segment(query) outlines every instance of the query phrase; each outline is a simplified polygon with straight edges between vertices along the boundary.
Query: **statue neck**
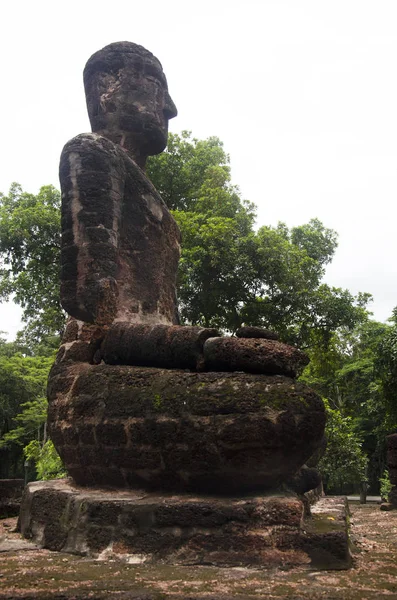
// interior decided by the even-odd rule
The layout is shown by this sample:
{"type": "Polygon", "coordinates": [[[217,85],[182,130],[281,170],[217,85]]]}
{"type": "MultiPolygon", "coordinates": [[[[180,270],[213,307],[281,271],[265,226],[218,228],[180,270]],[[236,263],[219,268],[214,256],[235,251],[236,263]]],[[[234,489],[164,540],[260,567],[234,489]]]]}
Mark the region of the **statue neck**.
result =
{"type": "Polygon", "coordinates": [[[140,167],[143,172],[146,168],[147,155],[142,153],[141,148],[137,144],[136,136],[124,134],[121,139],[118,143],[124,151],[126,151],[136,164],[140,167]]]}
{"type": "Polygon", "coordinates": [[[138,165],[142,171],[146,170],[147,155],[142,152],[139,142],[137,138],[136,134],[130,134],[126,133],[120,134],[119,132],[112,134],[107,131],[97,131],[96,133],[103,136],[122,148],[134,161],[138,165]]]}
{"type": "Polygon", "coordinates": [[[123,147],[123,148],[127,153],[134,161],[140,168],[144,173],[146,170],[146,166],[147,156],[145,155],[141,155],[139,152],[127,149],[123,147]]]}

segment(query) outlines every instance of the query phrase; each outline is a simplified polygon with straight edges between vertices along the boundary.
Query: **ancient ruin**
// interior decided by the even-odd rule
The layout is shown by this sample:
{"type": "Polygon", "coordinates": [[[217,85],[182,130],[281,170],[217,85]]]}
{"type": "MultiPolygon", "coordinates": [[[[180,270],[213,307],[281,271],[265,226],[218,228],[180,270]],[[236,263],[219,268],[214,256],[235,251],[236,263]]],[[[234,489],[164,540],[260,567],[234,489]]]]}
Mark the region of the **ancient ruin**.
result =
{"type": "MultiPolygon", "coordinates": [[[[168,120],[176,115],[161,65],[151,53],[136,44],[121,42],[105,47],[90,58],[83,74],[92,133],[79,135],[66,144],[61,156],[62,232],[61,301],[70,318],[48,383],[49,432],[72,480],[30,484],[24,498],[21,519],[22,532],[50,548],[93,554],[107,551],[134,556],[139,560],[233,564],[300,563],[315,555],[322,543],[320,535],[303,526],[304,493],[318,484],[318,478],[308,468],[300,478],[300,469],[322,443],[326,415],[321,398],[295,378],[309,361],[304,353],[279,341],[274,333],[254,327],[241,328],[235,337],[223,337],[214,329],[179,325],[176,295],[176,278],[181,239],[175,220],[144,172],[147,157],[161,152],[167,144],[168,120]]],[[[347,560],[346,530],[333,531],[329,555],[343,562],[347,560]]]]}

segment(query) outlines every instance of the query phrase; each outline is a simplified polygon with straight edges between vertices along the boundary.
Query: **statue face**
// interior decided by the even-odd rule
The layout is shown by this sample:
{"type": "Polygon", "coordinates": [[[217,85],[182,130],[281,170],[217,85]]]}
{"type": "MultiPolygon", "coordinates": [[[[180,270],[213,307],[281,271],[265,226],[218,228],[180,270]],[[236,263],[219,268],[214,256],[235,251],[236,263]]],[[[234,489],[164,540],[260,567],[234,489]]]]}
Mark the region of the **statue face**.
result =
{"type": "Polygon", "coordinates": [[[168,121],[177,115],[177,109],[169,94],[166,78],[159,64],[144,62],[143,69],[138,71],[132,70],[130,74],[131,78],[125,86],[128,99],[125,104],[125,114],[121,118],[125,130],[143,131],[139,135],[143,150],[146,150],[148,155],[160,153],[167,146],[168,128],[168,121]],[[129,86],[134,81],[133,89],[129,86]],[[139,122],[135,124],[136,117],[139,122]]]}
{"type": "Polygon", "coordinates": [[[177,115],[177,110],[168,92],[167,82],[160,63],[152,54],[144,56],[126,52],[118,52],[111,55],[111,60],[97,60],[90,65],[90,75],[85,77],[85,82],[88,110],[93,131],[111,139],[127,149],[131,149],[147,156],[160,153],[166,147],[168,132],[168,120],[177,115]]]}

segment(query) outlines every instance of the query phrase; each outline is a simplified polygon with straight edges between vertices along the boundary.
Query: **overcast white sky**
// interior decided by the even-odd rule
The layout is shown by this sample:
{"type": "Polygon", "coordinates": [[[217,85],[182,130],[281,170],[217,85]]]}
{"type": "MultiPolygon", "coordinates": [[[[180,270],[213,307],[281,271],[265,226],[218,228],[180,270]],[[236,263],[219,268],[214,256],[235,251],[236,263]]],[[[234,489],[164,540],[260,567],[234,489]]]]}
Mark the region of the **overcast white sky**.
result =
{"type": "MultiPolygon", "coordinates": [[[[81,74],[89,55],[110,42],[127,40],[142,44],[160,59],[168,79],[170,92],[180,113],[170,124],[171,131],[191,130],[197,138],[219,135],[231,157],[232,177],[244,196],[258,205],[258,225],[275,224],[280,220],[292,227],[317,217],[339,233],[339,248],[325,279],[329,284],[349,289],[353,293],[364,290],[374,295],[372,309],[377,320],[386,320],[397,303],[397,251],[396,220],[397,174],[397,0],[203,0],[152,0],[74,1],[17,0],[0,3],[1,94],[0,191],[6,193],[12,180],[21,183],[25,190],[36,194],[41,185],[52,183],[58,187],[58,159],[64,143],[78,133],[89,131],[81,74]]],[[[19,312],[12,306],[0,305],[0,328],[13,336],[19,325],[19,312]]]]}

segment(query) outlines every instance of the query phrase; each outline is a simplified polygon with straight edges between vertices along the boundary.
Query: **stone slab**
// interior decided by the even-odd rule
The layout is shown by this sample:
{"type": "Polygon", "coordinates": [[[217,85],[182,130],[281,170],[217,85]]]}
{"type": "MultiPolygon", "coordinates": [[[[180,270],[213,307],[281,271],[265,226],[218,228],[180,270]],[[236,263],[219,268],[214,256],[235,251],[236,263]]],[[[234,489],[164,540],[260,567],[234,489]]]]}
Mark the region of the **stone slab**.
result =
{"type": "Polygon", "coordinates": [[[321,497],[311,508],[311,518],[305,519],[304,528],[306,533],[304,544],[305,549],[318,569],[342,569],[351,566],[352,560],[350,549],[351,543],[349,537],[349,520],[350,514],[348,502],[345,496],[339,497],[321,497]]]}
{"type": "Polygon", "coordinates": [[[346,519],[332,516],[329,520],[323,514],[315,526],[316,517],[303,521],[304,503],[296,496],[263,496],[227,497],[162,494],[149,493],[144,491],[118,491],[77,487],[68,480],[47,481],[28,484],[23,498],[20,517],[20,526],[22,534],[44,548],[78,554],[103,558],[114,556],[123,557],[129,564],[156,563],[183,565],[213,565],[221,567],[237,566],[266,568],[278,566],[304,565],[311,568],[347,568],[350,564],[346,519]]]}
{"type": "Polygon", "coordinates": [[[297,348],[272,339],[268,339],[232,337],[213,337],[206,340],[203,347],[205,363],[205,370],[223,372],[243,371],[249,373],[273,375],[284,375],[295,378],[309,362],[308,356],[297,348]]]}
{"type": "Polygon", "coordinates": [[[0,537],[0,553],[11,552],[35,550],[38,548],[36,544],[26,540],[7,539],[7,537],[0,537]]]}

